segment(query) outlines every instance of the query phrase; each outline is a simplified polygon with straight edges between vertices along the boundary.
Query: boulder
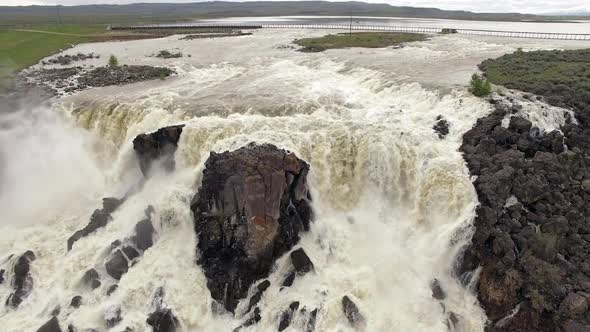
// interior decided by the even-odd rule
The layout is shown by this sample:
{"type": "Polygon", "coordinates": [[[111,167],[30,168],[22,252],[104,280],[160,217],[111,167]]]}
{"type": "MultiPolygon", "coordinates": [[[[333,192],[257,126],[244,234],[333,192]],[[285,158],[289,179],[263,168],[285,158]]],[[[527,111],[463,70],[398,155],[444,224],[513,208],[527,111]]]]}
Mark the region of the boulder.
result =
{"type": "Polygon", "coordinates": [[[290,253],[291,261],[295,270],[298,275],[304,275],[313,270],[314,266],[312,262],[303,249],[300,248],[290,253]]]}
{"type": "Polygon", "coordinates": [[[532,123],[528,120],[524,118],[516,116],[515,116],[510,119],[510,120],[508,129],[513,132],[515,133],[522,134],[527,134],[531,131],[532,125],[532,123]]]}
{"type": "Polygon", "coordinates": [[[439,139],[443,139],[448,135],[450,126],[449,122],[440,115],[436,118],[436,121],[433,127],[433,129],[437,134],[439,138],[439,139]]]}
{"type": "Polygon", "coordinates": [[[119,248],[112,253],[110,257],[105,264],[105,268],[108,274],[115,279],[118,280],[128,271],[128,262],[123,253],[119,248]]]}
{"type": "Polygon", "coordinates": [[[117,284],[114,284],[110,286],[107,290],[106,295],[109,296],[114,292],[117,290],[118,286],[117,284]]]}
{"type": "Polygon", "coordinates": [[[135,229],[136,234],[134,238],[135,245],[139,250],[144,251],[150,248],[153,244],[153,235],[155,231],[150,219],[144,219],[136,224],[135,229]]]}
{"type": "Polygon", "coordinates": [[[282,314],[279,322],[278,331],[281,332],[288,328],[290,324],[294,314],[297,310],[299,307],[300,303],[298,302],[292,302],[289,306],[282,314]]]}
{"type": "Polygon", "coordinates": [[[159,309],[151,313],[150,313],[146,321],[148,325],[152,327],[152,332],[175,332],[179,326],[178,320],[175,316],[170,309],[159,309]]]}
{"type": "Polygon", "coordinates": [[[111,328],[119,324],[122,320],[121,312],[121,308],[118,306],[113,306],[108,308],[105,312],[104,317],[105,323],[108,328],[111,328]]]}
{"type": "Polygon", "coordinates": [[[430,285],[430,287],[432,291],[432,297],[440,301],[444,300],[446,298],[446,294],[442,288],[438,279],[433,279],[430,285]]]}
{"type": "Polygon", "coordinates": [[[208,280],[208,287],[214,299],[221,302],[227,310],[233,312],[241,298],[246,297],[249,288],[257,280],[267,277],[276,259],[288,251],[299,241],[300,232],[309,230],[312,214],[306,178],[309,168],[308,164],[298,158],[294,154],[267,144],[261,145],[252,144],[231,152],[212,153],[206,162],[201,186],[191,203],[198,240],[199,263],[202,267],[208,280]]]}
{"type": "Polygon", "coordinates": [[[16,259],[13,268],[13,274],[11,282],[11,285],[14,291],[8,298],[7,303],[8,304],[15,308],[19,306],[22,301],[29,295],[33,287],[33,279],[30,271],[31,269],[31,263],[37,258],[32,250],[28,250],[16,259]]]}
{"type": "Polygon", "coordinates": [[[270,281],[266,280],[264,280],[264,281],[258,284],[256,293],[250,298],[249,304],[247,309],[245,313],[246,313],[250,312],[253,307],[258,304],[258,303],[261,299],[263,294],[270,285],[270,281]]]}
{"type": "Polygon", "coordinates": [[[352,326],[356,327],[364,324],[364,318],[356,305],[347,295],[342,298],[342,307],[344,315],[352,326]]]}
{"type": "Polygon", "coordinates": [[[233,332],[237,332],[243,329],[244,328],[252,326],[258,323],[261,319],[261,314],[260,310],[257,306],[251,315],[239,326],[234,329],[233,332]]]}
{"type": "Polygon", "coordinates": [[[37,332],[60,332],[62,331],[60,325],[59,326],[59,321],[57,317],[53,316],[51,319],[44,324],[38,329],[37,328],[37,332]]]}
{"type": "Polygon", "coordinates": [[[575,317],[584,313],[588,310],[588,304],[587,299],[583,296],[577,293],[569,293],[561,303],[559,307],[560,312],[569,317],[575,317]]]}
{"type": "Polygon", "coordinates": [[[93,289],[99,288],[101,284],[99,275],[97,271],[93,268],[87,271],[86,271],[82,278],[82,284],[93,289]]]}
{"type": "Polygon", "coordinates": [[[82,298],[81,296],[77,295],[71,299],[70,306],[74,308],[79,308],[81,304],[82,298]]]}
{"type": "Polygon", "coordinates": [[[174,156],[184,125],[175,125],[158,129],[157,131],[147,134],[141,134],[134,138],[133,143],[133,147],[138,157],[140,168],[144,176],[148,176],[151,168],[154,161],[161,161],[164,169],[169,172],[173,170],[175,166],[174,156]]]}

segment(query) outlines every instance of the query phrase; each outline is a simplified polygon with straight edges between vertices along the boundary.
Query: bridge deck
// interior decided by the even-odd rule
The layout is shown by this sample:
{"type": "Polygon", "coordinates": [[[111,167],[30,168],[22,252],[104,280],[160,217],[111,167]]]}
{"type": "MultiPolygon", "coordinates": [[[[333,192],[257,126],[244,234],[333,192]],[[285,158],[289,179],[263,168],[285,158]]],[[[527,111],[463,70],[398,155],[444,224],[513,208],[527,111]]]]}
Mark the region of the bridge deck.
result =
{"type": "Polygon", "coordinates": [[[516,38],[547,39],[572,40],[581,40],[590,41],[590,34],[560,33],[538,32],[509,31],[493,30],[467,29],[462,29],[431,27],[398,26],[384,25],[363,25],[355,24],[351,25],[331,24],[263,24],[259,25],[245,24],[233,24],[229,25],[225,24],[160,24],[157,25],[112,26],[111,30],[182,30],[215,29],[242,29],[242,30],[255,29],[324,29],[364,31],[379,31],[402,32],[426,34],[451,33],[470,35],[477,35],[516,38]]]}

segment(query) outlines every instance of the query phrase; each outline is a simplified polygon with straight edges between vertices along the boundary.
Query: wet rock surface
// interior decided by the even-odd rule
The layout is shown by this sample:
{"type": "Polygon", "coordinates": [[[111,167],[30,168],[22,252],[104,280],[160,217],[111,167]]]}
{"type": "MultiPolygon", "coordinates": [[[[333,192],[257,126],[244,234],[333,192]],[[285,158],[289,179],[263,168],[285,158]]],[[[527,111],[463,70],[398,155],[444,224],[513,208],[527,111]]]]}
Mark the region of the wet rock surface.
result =
{"type": "Polygon", "coordinates": [[[90,222],[82,229],[76,232],[68,239],[67,244],[67,249],[69,252],[72,248],[74,243],[82,238],[87,236],[99,229],[106,226],[108,222],[112,219],[111,214],[117,209],[119,205],[123,203],[123,200],[111,197],[103,198],[103,204],[102,208],[94,211],[90,218],[90,222]]]}
{"type": "Polygon", "coordinates": [[[44,65],[58,64],[61,65],[68,65],[72,63],[73,62],[82,61],[88,59],[95,59],[93,58],[99,59],[101,55],[96,55],[93,53],[84,54],[82,53],[76,53],[78,54],[71,55],[67,54],[65,55],[60,55],[56,57],[40,62],[44,65]]]}
{"type": "Polygon", "coordinates": [[[437,134],[440,139],[444,139],[449,133],[449,131],[450,123],[440,115],[436,118],[436,121],[433,127],[433,129],[437,134]]]}
{"type": "Polygon", "coordinates": [[[153,226],[151,218],[154,211],[153,206],[148,206],[145,210],[146,219],[139,221],[134,228],[135,234],[126,239],[114,241],[110,246],[111,252],[105,263],[105,270],[114,279],[119,280],[124,275],[143,254],[148,249],[153,246],[154,242],[155,229],[153,226]]]}
{"type": "Polygon", "coordinates": [[[227,310],[234,311],[240,299],[245,298],[251,285],[258,280],[267,277],[276,259],[288,251],[299,241],[300,232],[309,230],[312,213],[310,205],[310,197],[306,181],[309,165],[291,153],[280,149],[272,145],[261,145],[252,144],[234,151],[219,153],[212,152],[205,165],[201,186],[191,204],[198,241],[198,264],[202,266],[208,281],[208,287],[213,298],[222,303],[227,310]]]}
{"type": "Polygon", "coordinates": [[[173,70],[165,67],[139,66],[130,66],[124,65],[122,66],[111,66],[99,67],[83,74],[78,80],[79,84],[83,86],[100,87],[105,86],[126,84],[150,80],[168,77],[175,72],[173,70]]]}
{"type": "Polygon", "coordinates": [[[32,250],[28,250],[16,259],[13,266],[13,274],[11,280],[11,286],[13,291],[9,296],[5,304],[14,307],[12,308],[17,308],[22,302],[29,295],[33,288],[34,283],[31,271],[31,264],[37,258],[32,250]]]}
{"type": "Polygon", "coordinates": [[[96,288],[100,287],[101,283],[100,281],[100,277],[98,273],[95,269],[94,270],[93,268],[86,271],[81,280],[82,284],[92,289],[96,289],[96,288]]]}
{"type": "Polygon", "coordinates": [[[308,46],[298,49],[297,51],[305,53],[317,53],[322,52],[326,50],[324,47],[318,46],[308,46]]]}
{"type": "Polygon", "coordinates": [[[175,125],[161,128],[152,133],[138,135],[133,141],[133,147],[138,157],[141,170],[144,176],[148,176],[153,163],[158,160],[162,162],[163,168],[167,171],[173,171],[175,166],[174,155],[184,127],[184,125],[175,125]]]}
{"type": "Polygon", "coordinates": [[[478,176],[474,183],[480,203],[475,221],[476,230],[470,247],[466,250],[459,273],[471,270],[478,265],[482,266],[477,287],[479,300],[491,322],[485,331],[576,331],[572,327],[589,325],[590,319],[585,292],[590,284],[590,195],[583,185],[590,177],[590,116],[580,108],[574,108],[579,124],[567,123],[558,131],[543,133],[527,119],[514,115],[515,111],[496,101],[495,111],[488,116],[478,120],[474,128],[464,135],[461,149],[471,174],[478,176]],[[512,115],[507,128],[502,126],[502,119],[512,115]]]}
{"type": "Polygon", "coordinates": [[[37,332],[60,332],[62,331],[60,325],[59,326],[59,321],[57,317],[53,316],[51,319],[44,324],[38,329],[37,328],[37,332]]]}
{"type": "Polygon", "coordinates": [[[344,315],[352,326],[356,327],[360,326],[364,324],[364,318],[356,305],[347,295],[342,298],[342,308],[344,315]]]}
{"type": "Polygon", "coordinates": [[[178,320],[171,309],[166,307],[164,301],[164,297],[165,293],[163,288],[158,288],[155,293],[152,306],[154,310],[149,314],[146,323],[151,327],[153,332],[174,332],[179,329],[180,325],[178,320]]]}

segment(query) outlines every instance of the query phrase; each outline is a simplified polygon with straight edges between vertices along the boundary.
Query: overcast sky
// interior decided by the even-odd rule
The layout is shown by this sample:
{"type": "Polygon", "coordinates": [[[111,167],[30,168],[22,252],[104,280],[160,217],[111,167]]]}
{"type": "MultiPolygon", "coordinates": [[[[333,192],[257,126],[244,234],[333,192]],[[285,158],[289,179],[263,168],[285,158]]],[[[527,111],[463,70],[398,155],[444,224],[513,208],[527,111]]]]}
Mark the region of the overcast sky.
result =
{"type": "MultiPolygon", "coordinates": [[[[368,2],[374,2],[387,3],[396,6],[403,5],[421,7],[434,7],[443,9],[462,10],[467,10],[479,12],[510,12],[533,13],[567,12],[572,11],[590,11],[590,0],[371,0],[368,2]]],[[[0,0],[0,5],[7,5],[11,6],[22,5],[30,5],[34,4],[41,5],[73,5],[84,4],[107,3],[116,4],[142,2],[157,2],[161,3],[166,2],[197,2],[193,0],[92,0],[0,0]]]]}

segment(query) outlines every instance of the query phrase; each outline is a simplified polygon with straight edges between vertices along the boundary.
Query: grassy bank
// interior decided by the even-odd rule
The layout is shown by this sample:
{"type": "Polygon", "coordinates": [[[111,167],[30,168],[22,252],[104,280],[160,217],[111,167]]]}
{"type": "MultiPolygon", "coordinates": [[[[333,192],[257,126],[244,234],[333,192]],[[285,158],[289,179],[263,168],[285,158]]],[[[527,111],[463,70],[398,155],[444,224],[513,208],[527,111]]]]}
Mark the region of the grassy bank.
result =
{"type": "Polygon", "coordinates": [[[372,32],[359,32],[350,34],[346,33],[338,34],[332,34],[321,37],[313,38],[306,38],[295,40],[294,43],[307,49],[311,49],[319,51],[327,49],[333,49],[354,47],[375,48],[379,48],[402,44],[407,42],[422,41],[427,39],[426,35],[406,33],[372,32]]]}
{"type": "Polygon", "coordinates": [[[71,26],[35,26],[27,27],[27,30],[36,30],[34,31],[25,31],[4,29],[0,31],[0,78],[5,78],[16,71],[36,63],[41,59],[60,50],[79,43],[91,41],[93,35],[105,32],[105,26],[71,26]],[[36,32],[38,31],[43,31],[48,33],[36,32]]]}
{"type": "Polygon", "coordinates": [[[577,50],[559,51],[560,50],[527,52],[518,51],[512,54],[508,54],[496,59],[490,59],[483,62],[480,67],[485,73],[487,77],[493,84],[500,85],[510,88],[545,96],[550,103],[560,106],[561,105],[582,108],[590,104],[590,49],[577,50]]]}
{"type": "Polygon", "coordinates": [[[114,40],[148,38],[158,37],[158,35],[151,35],[149,34],[112,32],[106,31],[106,25],[39,25],[35,26],[28,26],[20,28],[0,29],[0,88],[7,85],[11,75],[20,70],[36,63],[45,57],[80,43],[114,40]]]}

